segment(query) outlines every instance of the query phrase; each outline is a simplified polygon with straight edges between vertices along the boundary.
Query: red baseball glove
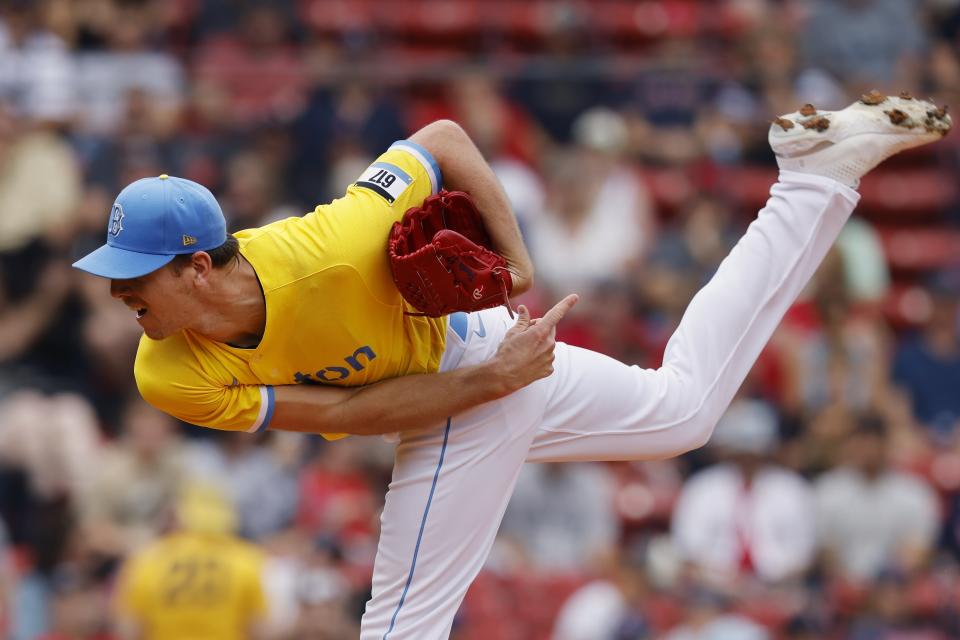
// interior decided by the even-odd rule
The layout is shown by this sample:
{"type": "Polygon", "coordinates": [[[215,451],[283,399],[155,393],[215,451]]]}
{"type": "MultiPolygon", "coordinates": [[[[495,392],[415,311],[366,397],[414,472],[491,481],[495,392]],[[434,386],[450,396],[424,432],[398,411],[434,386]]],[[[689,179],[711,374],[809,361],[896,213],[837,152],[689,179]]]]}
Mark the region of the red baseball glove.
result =
{"type": "Polygon", "coordinates": [[[508,297],[512,287],[512,278],[504,258],[494,252],[477,207],[466,192],[441,190],[438,194],[427,197],[420,206],[409,209],[401,220],[392,226],[388,241],[388,254],[392,275],[398,289],[407,301],[426,316],[439,317],[457,311],[474,311],[505,304],[509,307],[508,297]]]}

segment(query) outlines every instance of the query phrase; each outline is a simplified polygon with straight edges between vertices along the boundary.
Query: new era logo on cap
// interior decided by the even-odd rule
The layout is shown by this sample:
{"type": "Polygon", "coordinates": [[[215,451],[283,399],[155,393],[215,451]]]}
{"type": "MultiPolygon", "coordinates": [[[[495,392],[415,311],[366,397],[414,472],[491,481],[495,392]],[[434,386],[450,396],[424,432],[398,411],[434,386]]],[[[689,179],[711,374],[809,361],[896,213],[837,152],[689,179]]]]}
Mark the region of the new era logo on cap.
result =
{"type": "Polygon", "coordinates": [[[226,241],[226,224],[220,207],[211,192],[197,182],[165,175],[142,179],[127,186],[118,196],[109,216],[106,245],[77,261],[73,266],[99,276],[115,279],[137,278],[152,272],[169,263],[176,255],[215,249],[226,241]]]}

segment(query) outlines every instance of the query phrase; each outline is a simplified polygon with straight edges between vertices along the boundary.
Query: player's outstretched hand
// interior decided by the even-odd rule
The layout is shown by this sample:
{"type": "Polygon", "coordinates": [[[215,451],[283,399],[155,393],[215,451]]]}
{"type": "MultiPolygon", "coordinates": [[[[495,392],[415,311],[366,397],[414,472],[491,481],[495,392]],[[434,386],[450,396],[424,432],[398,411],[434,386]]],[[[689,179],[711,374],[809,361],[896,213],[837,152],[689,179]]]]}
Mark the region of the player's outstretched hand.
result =
{"type": "Polygon", "coordinates": [[[521,305],[518,310],[518,318],[516,324],[508,331],[495,356],[497,363],[497,373],[507,385],[511,392],[521,388],[537,380],[551,375],[553,371],[556,326],[563,317],[579,300],[578,295],[572,294],[564,298],[540,318],[531,319],[529,311],[525,306],[521,305]]]}

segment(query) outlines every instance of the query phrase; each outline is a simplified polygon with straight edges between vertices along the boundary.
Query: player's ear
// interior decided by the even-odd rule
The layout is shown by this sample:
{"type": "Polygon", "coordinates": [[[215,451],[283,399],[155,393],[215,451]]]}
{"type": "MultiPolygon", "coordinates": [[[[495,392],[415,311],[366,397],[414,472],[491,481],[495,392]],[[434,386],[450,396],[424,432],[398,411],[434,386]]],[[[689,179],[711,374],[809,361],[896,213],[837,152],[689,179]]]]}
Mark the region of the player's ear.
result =
{"type": "Polygon", "coordinates": [[[196,279],[206,280],[210,275],[213,269],[213,265],[210,255],[204,251],[199,251],[192,254],[191,259],[191,266],[193,267],[196,279]]]}

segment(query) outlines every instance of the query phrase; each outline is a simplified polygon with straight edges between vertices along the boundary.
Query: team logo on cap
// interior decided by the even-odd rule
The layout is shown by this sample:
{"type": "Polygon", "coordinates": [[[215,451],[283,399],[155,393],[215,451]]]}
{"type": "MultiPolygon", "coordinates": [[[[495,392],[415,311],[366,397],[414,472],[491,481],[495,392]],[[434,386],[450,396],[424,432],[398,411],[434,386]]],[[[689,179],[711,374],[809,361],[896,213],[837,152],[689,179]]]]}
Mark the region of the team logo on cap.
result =
{"type": "Polygon", "coordinates": [[[115,203],[112,210],[108,232],[116,238],[123,229],[122,223],[124,216],[122,207],[119,203],[115,203]]]}

